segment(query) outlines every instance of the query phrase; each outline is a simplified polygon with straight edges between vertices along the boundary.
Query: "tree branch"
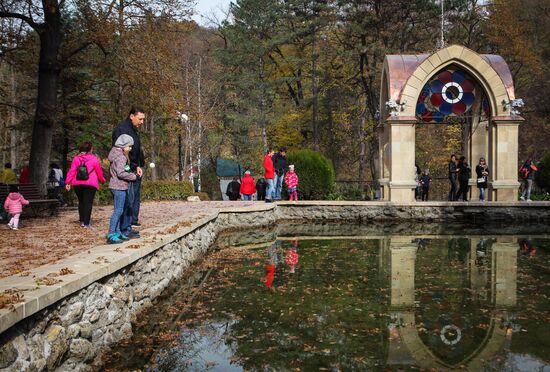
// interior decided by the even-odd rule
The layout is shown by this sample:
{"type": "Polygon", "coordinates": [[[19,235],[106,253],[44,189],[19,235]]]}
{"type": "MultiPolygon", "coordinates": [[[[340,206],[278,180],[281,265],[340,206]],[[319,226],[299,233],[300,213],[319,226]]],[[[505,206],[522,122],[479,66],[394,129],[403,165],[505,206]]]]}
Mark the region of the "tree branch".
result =
{"type": "Polygon", "coordinates": [[[22,14],[13,12],[1,11],[0,12],[0,18],[13,18],[22,20],[25,22],[32,28],[37,32],[40,32],[41,26],[41,25],[37,23],[31,18],[22,14]]]}

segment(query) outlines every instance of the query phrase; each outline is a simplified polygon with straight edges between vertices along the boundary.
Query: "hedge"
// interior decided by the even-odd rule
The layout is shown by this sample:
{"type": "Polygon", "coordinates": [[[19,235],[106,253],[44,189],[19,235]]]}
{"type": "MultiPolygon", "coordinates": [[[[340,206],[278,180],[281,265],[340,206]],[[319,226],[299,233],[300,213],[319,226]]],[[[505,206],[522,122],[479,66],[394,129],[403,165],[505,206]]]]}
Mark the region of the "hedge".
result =
{"type": "Polygon", "coordinates": [[[335,178],[335,173],[331,161],[319,153],[308,149],[287,153],[287,165],[294,164],[296,172],[299,178],[298,189],[299,198],[307,200],[321,200],[326,199],[329,194],[333,191],[335,178]]]}
{"type": "MultiPolygon", "coordinates": [[[[194,191],[191,182],[187,181],[180,182],[178,181],[165,181],[167,180],[153,181],[148,180],[142,182],[141,193],[141,201],[181,200],[186,200],[188,196],[194,195],[194,191]]],[[[112,204],[113,198],[107,183],[101,186],[96,198],[97,203],[103,205],[112,204]]]]}

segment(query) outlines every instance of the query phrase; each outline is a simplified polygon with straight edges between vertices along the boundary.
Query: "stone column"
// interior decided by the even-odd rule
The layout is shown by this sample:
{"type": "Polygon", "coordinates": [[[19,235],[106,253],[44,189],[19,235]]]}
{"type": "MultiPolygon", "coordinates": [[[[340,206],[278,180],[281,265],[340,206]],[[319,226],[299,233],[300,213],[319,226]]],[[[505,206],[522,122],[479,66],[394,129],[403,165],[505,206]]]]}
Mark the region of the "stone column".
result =
{"type": "Polygon", "coordinates": [[[389,136],[390,166],[389,197],[389,201],[406,203],[415,201],[414,196],[414,190],[416,186],[415,177],[415,127],[416,119],[412,120],[399,120],[399,118],[393,118],[386,121],[389,128],[389,136]]]}
{"type": "Polygon", "coordinates": [[[484,290],[488,283],[488,278],[487,267],[484,267],[477,264],[478,255],[477,252],[478,245],[480,244],[481,238],[470,238],[470,251],[468,259],[469,276],[470,282],[470,287],[472,290],[472,294],[477,298],[483,297],[484,300],[486,297],[486,292],[484,290]]]}
{"type": "Polygon", "coordinates": [[[380,172],[378,181],[380,186],[380,200],[389,201],[389,165],[390,159],[388,139],[388,134],[389,130],[388,125],[386,125],[379,128],[379,166],[380,172]]]}
{"type": "Polygon", "coordinates": [[[492,128],[492,153],[493,157],[490,168],[492,183],[492,200],[501,201],[517,201],[518,195],[518,190],[520,185],[518,181],[518,127],[522,120],[513,120],[494,118],[492,128]]]}
{"type": "Polygon", "coordinates": [[[514,238],[507,238],[497,238],[497,242],[493,243],[492,248],[492,287],[494,302],[495,306],[516,306],[517,298],[516,292],[517,288],[517,257],[518,245],[514,238]]]}
{"type": "Polygon", "coordinates": [[[391,297],[390,306],[395,307],[414,306],[415,272],[415,264],[417,247],[412,242],[412,237],[392,237],[390,242],[391,260],[391,297]]]}
{"type": "MultiPolygon", "coordinates": [[[[471,165],[472,173],[472,178],[470,179],[471,191],[470,199],[473,201],[479,200],[479,190],[477,187],[477,176],[475,170],[476,167],[479,162],[480,157],[484,157],[489,165],[489,146],[488,123],[487,121],[480,122],[476,120],[476,123],[473,125],[470,146],[470,152],[469,161],[471,165]]],[[[486,195],[486,200],[489,200],[489,195],[486,195]]],[[[492,169],[489,170],[492,174],[492,169]]]]}

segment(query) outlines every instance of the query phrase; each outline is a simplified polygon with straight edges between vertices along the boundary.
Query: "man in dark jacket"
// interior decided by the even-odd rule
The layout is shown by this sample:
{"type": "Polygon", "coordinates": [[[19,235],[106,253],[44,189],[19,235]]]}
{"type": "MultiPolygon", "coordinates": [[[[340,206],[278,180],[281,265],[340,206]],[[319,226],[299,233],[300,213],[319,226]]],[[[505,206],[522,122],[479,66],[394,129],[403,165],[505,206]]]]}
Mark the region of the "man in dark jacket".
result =
{"type": "Polygon", "coordinates": [[[234,201],[238,200],[238,199],[240,195],[240,188],[241,184],[239,183],[237,178],[233,178],[233,179],[228,185],[226,191],[226,195],[228,196],[229,200],[234,201]]]}
{"type": "Polygon", "coordinates": [[[281,200],[281,195],[282,185],[286,168],[286,147],[281,147],[278,154],[274,154],[272,158],[275,172],[274,183],[274,191],[273,200],[281,200]]]}
{"type": "Polygon", "coordinates": [[[260,178],[256,183],[257,196],[257,200],[265,200],[266,194],[267,184],[264,178],[260,178]]]}
{"type": "Polygon", "coordinates": [[[132,231],[132,225],[139,226],[138,218],[139,216],[141,180],[143,173],[143,168],[145,164],[143,152],[141,146],[139,134],[139,129],[144,122],[145,115],[143,109],[139,107],[132,107],[127,118],[118,125],[112,132],[112,144],[113,146],[120,135],[127,134],[133,138],[134,144],[129,154],[130,167],[131,171],[135,172],[137,176],[136,181],[129,183],[128,191],[123,214],[120,221],[120,229],[123,234],[130,237],[139,237],[138,231],[132,231]]]}

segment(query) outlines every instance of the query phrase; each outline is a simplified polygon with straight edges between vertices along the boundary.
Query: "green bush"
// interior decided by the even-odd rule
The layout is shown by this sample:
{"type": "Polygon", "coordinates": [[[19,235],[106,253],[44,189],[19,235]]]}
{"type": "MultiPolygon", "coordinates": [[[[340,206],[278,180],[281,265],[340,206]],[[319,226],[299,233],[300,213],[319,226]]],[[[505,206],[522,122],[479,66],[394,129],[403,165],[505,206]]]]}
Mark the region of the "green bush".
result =
{"type": "Polygon", "coordinates": [[[335,178],[335,173],[331,161],[322,155],[312,150],[301,150],[294,152],[289,152],[287,156],[287,164],[294,164],[296,172],[299,178],[298,188],[299,198],[307,200],[322,200],[327,198],[329,194],[333,191],[335,178]]]}
{"type": "Polygon", "coordinates": [[[546,191],[550,191],[550,151],[543,156],[541,160],[537,165],[539,170],[535,174],[535,181],[538,186],[542,189],[546,191]]]}
{"type": "MultiPolygon", "coordinates": [[[[164,180],[158,181],[148,181],[142,181],[141,194],[141,201],[181,200],[186,200],[188,196],[193,195],[194,193],[192,184],[188,181],[178,182],[180,181],[168,181],[164,180]]],[[[97,198],[97,201],[99,205],[112,204],[112,195],[108,187],[108,182],[100,187],[97,198]]]]}

